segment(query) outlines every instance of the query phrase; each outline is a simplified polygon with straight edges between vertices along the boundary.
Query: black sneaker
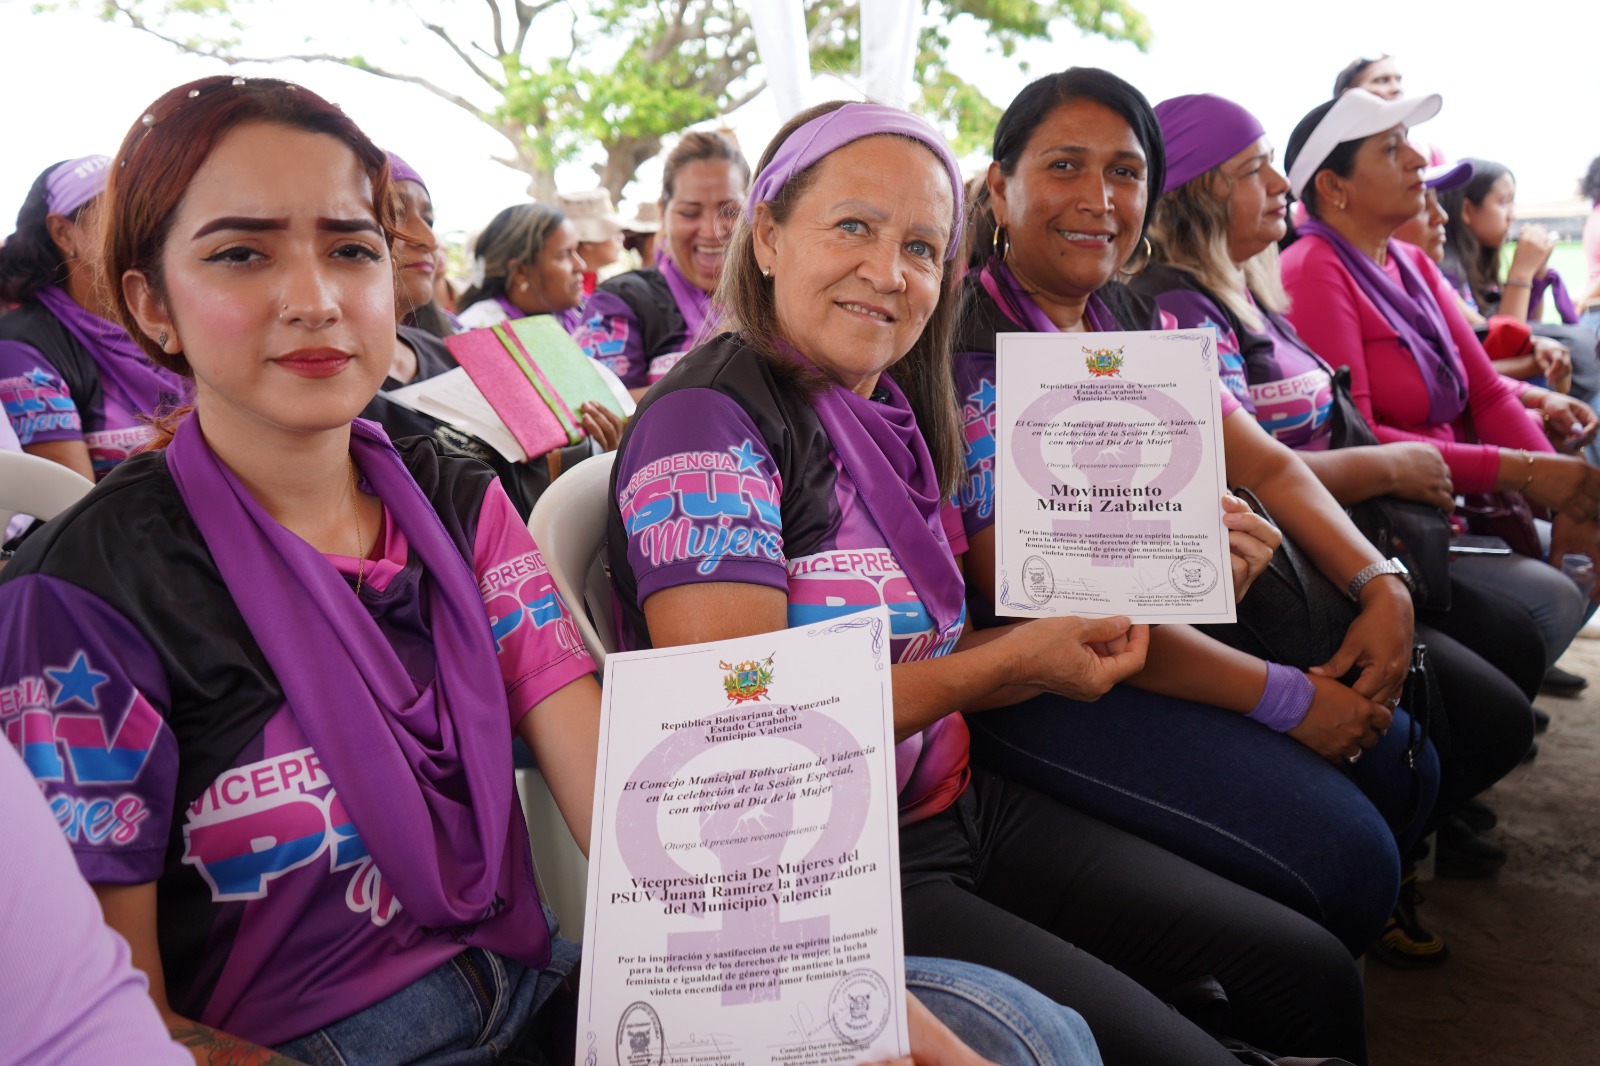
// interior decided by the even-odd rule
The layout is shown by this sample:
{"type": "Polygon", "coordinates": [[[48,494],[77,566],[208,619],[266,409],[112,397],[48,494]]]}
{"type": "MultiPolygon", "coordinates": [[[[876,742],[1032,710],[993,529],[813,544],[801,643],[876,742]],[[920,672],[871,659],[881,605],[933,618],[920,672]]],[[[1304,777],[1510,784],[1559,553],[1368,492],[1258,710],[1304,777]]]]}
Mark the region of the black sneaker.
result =
{"type": "Polygon", "coordinates": [[[1553,696],[1563,698],[1576,698],[1586,688],[1588,683],[1586,678],[1551,665],[1546,671],[1541,683],[1541,692],[1553,696]]]}
{"type": "Polygon", "coordinates": [[[1437,876],[1458,879],[1475,879],[1489,877],[1498,871],[1507,861],[1507,852],[1496,843],[1476,834],[1464,818],[1458,814],[1450,817],[1439,828],[1437,838],[1438,847],[1435,870],[1437,876]]]}
{"type": "Polygon", "coordinates": [[[1380,962],[1399,969],[1429,969],[1443,965],[1449,959],[1449,948],[1443,939],[1422,927],[1417,919],[1417,907],[1424,901],[1416,882],[1416,873],[1413,869],[1405,873],[1396,905],[1379,942],[1369,953],[1380,962]]]}
{"type": "Polygon", "coordinates": [[[1547,731],[1551,723],[1551,717],[1549,713],[1539,708],[1535,707],[1533,713],[1534,730],[1536,734],[1542,734],[1547,731]]]}

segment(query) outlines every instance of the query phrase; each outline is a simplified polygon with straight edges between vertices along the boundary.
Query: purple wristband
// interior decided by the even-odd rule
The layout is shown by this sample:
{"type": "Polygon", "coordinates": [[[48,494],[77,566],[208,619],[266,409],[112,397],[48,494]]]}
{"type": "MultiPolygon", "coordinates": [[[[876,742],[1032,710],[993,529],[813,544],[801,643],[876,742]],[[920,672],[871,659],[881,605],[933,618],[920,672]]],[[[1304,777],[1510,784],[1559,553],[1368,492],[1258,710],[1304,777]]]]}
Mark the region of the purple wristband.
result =
{"type": "Polygon", "coordinates": [[[1309,711],[1315,692],[1311,679],[1301,671],[1285,665],[1268,662],[1265,688],[1257,706],[1246,716],[1280,733],[1285,733],[1299,725],[1309,711]]]}

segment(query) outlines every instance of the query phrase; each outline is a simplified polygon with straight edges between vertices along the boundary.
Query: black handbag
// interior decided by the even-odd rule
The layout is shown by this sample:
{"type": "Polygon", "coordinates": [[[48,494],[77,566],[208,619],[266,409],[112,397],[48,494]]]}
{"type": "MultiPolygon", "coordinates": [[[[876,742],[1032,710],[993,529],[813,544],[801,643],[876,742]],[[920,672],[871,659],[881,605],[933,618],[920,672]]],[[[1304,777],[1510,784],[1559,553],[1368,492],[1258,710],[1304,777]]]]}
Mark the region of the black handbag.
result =
{"type": "MultiPolygon", "coordinates": [[[[1362,535],[1386,556],[1401,559],[1412,577],[1411,592],[1414,605],[1419,611],[1448,611],[1451,600],[1448,550],[1453,532],[1448,516],[1436,507],[1392,496],[1379,496],[1345,508],[1362,535]]],[[[1330,447],[1375,446],[1380,443],[1350,396],[1348,367],[1340,367],[1333,375],[1333,410],[1330,416],[1330,447]]]]}

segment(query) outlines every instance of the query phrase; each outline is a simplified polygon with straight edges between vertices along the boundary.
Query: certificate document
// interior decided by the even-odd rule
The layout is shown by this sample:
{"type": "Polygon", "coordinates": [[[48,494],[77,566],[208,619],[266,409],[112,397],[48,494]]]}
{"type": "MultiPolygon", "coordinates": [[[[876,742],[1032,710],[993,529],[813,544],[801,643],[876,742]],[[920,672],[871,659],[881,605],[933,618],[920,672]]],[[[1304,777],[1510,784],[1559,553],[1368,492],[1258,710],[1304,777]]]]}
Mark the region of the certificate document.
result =
{"type": "Polygon", "coordinates": [[[1215,336],[1210,328],[1184,331],[1000,334],[997,338],[996,611],[1004,616],[1127,615],[1135,622],[1224,623],[1236,620],[1229,550],[1220,501],[1226,487],[1215,336]]]}
{"type": "Polygon", "coordinates": [[[580,989],[577,1064],[589,1066],[824,1066],[885,1060],[907,1053],[888,611],[880,608],[807,627],[709,644],[610,655],[606,662],[580,989]]]}

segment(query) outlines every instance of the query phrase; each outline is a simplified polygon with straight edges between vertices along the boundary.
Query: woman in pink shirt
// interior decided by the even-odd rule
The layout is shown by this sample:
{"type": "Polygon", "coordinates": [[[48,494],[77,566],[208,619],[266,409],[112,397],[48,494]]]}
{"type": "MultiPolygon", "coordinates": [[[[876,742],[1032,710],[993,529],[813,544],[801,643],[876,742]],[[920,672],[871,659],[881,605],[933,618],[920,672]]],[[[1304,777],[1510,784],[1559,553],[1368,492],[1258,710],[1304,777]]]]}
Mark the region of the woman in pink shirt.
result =
{"type": "MultiPolygon", "coordinates": [[[[1559,454],[1528,416],[1511,383],[1499,376],[1456,305],[1449,285],[1423,251],[1390,239],[1424,205],[1423,157],[1406,139],[1408,126],[1438,113],[1438,96],[1387,101],[1355,89],[1307,114],[1289,139],[1289,182],[1310,216],[1281,260],[1284,284],[1294,302],[1288,316],[1307,344],[1331,361],[1350,365],[1352,397],[1381,441],[1423,440],[1439,448],[1458,492],[1510,490],[1555,513],[1549,553],[1554,560],[1571,551],[1600,559],[1600,473],[1578,456],[1559,454]]],[[[1532,610],[1553,663],[1579,629],[1585,606],[1575,587],[1555,570],[1516,555],[1457,559],[1457,568],[1486,569],[1532,610]]],[[[1551,393],[1538,396],[1546,421],[1566,430],[1579,412],[1566,397],[1551,393]]]]}

